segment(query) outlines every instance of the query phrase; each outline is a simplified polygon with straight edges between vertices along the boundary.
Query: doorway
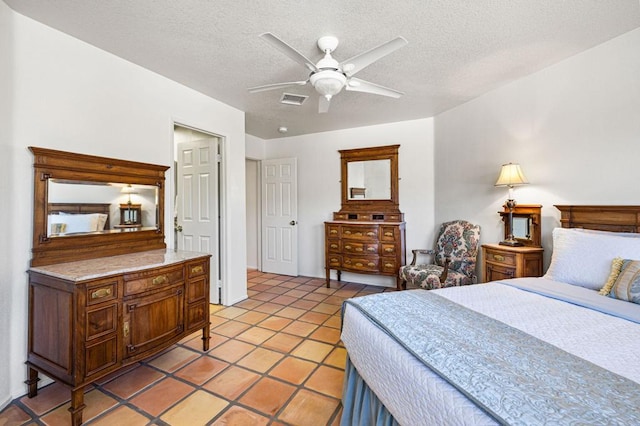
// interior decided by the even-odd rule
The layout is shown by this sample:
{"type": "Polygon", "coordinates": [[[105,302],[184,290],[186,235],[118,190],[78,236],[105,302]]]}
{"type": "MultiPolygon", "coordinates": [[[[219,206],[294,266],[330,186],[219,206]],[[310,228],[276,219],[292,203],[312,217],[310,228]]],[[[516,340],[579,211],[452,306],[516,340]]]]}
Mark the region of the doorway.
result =
{"type": "Polygon", "coordinates": [[[212,254],[210,265],[210,303],[221,304],[222,253],[220,236],[221,222],[221,181],[222,141],[220,136],[180,125],[174,123],[174,192],[173,196],[174,206],[174,247],[179,250],[194,251],[212,254]]]}

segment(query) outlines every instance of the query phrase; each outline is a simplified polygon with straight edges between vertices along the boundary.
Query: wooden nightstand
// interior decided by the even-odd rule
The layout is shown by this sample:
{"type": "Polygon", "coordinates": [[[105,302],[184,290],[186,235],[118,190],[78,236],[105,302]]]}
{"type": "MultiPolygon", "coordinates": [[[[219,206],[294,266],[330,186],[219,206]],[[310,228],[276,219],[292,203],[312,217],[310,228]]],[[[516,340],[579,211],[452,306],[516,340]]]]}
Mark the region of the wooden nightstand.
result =
{"type": "Polygon", "coordinates": [[[495,281],[495,280],[526,277],[538,277],[542,275],[542,262],[544,249],[541,247],[521,246],[513,247],[496,244],[482,244],[483,252],[483,282],[495,281]]]}

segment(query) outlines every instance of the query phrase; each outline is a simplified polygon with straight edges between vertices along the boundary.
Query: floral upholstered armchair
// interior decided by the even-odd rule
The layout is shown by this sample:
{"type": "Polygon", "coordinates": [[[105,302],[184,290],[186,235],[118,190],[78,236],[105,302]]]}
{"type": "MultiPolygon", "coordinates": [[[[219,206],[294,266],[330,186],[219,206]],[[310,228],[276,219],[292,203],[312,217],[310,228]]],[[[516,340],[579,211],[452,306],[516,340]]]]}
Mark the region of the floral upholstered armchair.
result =
{"type": "Polygon", "coordinates": [[[457,220],[441,224],[435,250],[412,250],[413,256],[411,264],[401,267],[399,272],[403,288],[407,288],[407,283],[412,287],[420,287],[426,289],[431,289],[472,284],[476,282],[475,270],[480,234],[480,227],[464,220],[457,220]],[[419,254],[433,255],[433,264],[417,264],[417,258],[419,254]]]}

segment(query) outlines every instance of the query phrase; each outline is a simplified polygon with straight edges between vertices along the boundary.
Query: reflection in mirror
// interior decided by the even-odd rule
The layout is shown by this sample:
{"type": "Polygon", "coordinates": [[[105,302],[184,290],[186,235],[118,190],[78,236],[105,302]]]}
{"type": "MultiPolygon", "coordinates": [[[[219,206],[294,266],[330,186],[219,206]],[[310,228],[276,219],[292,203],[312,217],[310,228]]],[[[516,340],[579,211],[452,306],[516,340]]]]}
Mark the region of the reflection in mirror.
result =
{"type": "Polygon", "coordinates": [[[517,217],[513,216],[513,237],[521,239],[527,239],[527,240],[531,238],[530,233],[530,217],[517,217]]]}
{"type": "Polygon", "coordinates": [[[381,160],[359,161],[352,161],[348,163],[347,168],[349,195],[348,193],[348,199],[358,199],[387,200],[391,198],[391,159],[383,159],[381,160]]]}
{"type": "Polygon", "coordinates": [[[156,229],[158,227],[157,218],[158,186],[150,185],[130,185],[119,183],[107,183],[53,179],[49,179],[47,194],[47,236],[54,237],[89,234],[156,229]],[[131,211],[135,206],[141,214],[139,223],[131,224],[131,211]],[[128,217],[121,218],[121,215],[129,213],[128,217]]]}

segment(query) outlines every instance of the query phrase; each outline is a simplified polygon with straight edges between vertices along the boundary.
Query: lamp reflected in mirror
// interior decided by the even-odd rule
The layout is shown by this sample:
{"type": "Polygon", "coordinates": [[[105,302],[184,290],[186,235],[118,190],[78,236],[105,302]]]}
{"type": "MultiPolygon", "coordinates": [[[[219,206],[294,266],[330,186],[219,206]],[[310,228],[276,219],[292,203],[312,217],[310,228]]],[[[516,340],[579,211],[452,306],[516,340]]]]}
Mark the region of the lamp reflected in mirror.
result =
{"type": "Polygon", "coordinates": [[[509,209],[509,214],[508,218],[509,224],[509,233],[504,241],[502,241],[498,244],[509,246],[522,246],[523,244],[514,237],[513,231],[514,227],[513,220],[513,210],[517,204],[513,196],[513,187],[523,185],[529,183],[521,169],[520,164],[508,163],[503,165],[502,165],[499,176],[494,186],[499,187],[508,187],[508,198],[504,205],[509,209]]]}

